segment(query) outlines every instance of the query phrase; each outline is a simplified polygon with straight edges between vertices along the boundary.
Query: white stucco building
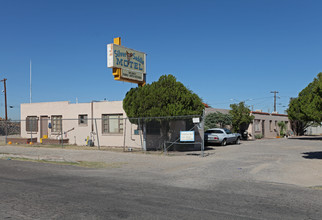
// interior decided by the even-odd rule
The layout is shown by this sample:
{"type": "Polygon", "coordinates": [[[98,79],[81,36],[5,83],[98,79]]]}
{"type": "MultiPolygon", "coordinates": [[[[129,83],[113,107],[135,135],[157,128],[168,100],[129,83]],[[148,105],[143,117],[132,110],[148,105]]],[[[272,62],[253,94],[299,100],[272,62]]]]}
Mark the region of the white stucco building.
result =
{"type": "Polygon", "coordinates": [[[67,101],[61,102],[52,102],[21,104],[21,137],[26,138],[33,137],[37,137],[37,142],[55,140],[62,140],[62,135],[66,143],[80,145],[87,145],[89,141],[94,143],[95,146],[117,146],[115,147],[127,146],[141,148],[141,144],[139,132],[136,125],[129,122],[123,109],[122,105],[122,101],[105,101],[86,103],[71,103],[67,101]]]}

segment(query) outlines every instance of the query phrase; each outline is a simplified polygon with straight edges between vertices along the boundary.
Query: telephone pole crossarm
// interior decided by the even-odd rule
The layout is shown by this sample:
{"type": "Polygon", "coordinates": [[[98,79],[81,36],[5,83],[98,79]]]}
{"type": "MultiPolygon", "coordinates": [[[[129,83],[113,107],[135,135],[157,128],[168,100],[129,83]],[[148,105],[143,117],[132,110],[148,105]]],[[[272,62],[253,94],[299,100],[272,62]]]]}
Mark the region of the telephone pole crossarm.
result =
{"type": "Polygon", "coordinates": [[[274,112],[276,112],[276,94],[280,92],[276,91],[271,91],[271,93],[274,93],[274,112]]]}

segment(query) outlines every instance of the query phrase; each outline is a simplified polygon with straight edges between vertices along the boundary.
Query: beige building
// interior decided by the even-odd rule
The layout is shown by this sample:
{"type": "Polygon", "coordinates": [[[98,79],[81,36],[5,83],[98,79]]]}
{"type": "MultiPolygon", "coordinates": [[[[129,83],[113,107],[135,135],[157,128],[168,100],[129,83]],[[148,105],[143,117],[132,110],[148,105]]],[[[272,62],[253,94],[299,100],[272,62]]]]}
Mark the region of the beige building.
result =
{"type": "MultiPolygon", "coordinates": [[[[272,138],[279,136],[280,129],[278,125],[279,121],[284,121],[286,125],[286,131],[291,131],[290,123],[288,117],[288,115],[275,113],[267,113],[260,111],[252,111],[249,113],[255,117],[253,121],[249,126],[247,131],[248,133],[249,139],[254,139],[257,135],[257,137],[272,138]]],[[[225,114],[229,114],[229,109],[228,109],[227,109],[205,108],[205,113],[206,115],[211,113],[218,112],[225,114]]],[[[226,127],[230,128],[232,127],[228,126],[226,127]]]]}
{"type": "Polygon", "coordinates": [[[275,113],[267,113],[259,111],[251,111],[253,112],[249,113],[255,117],[253,121],[249,126],[248,130],[249,138],[253,139],[254,138],[258,135],[265,138],[274,138],[278,136],[279,136],[280,130],[278,123],[282,121],[285,122],[286,126],[286,132],[290,131],[291,130],[290,123],[288,117],[288,115],[275,113]]]}
{"type": "MultiPolygon", "coordinates": [[[[89,103],[71,103],[67,101],[61,102],[47,102],[41,103],[21,104],[21,138],[37,138],[36,142],[51,143],[61,143],[61,142],[83,146],[87,145],[92,146],[124,147],[148,149],[161,149],[165,140],[161,135],[160,122],[148,120],[146,124],[146,135],[142,135],[142,131],[136,124],[132,124],[128,119],[122,105],[122,101],[97,101],[89,103]]],[[[290,130],[290,124],[287,115],[261,112],[256,111],[250,113],[255,116],[254,122],[249,125],[248,132],[250,138],[254,138],[257,135],[267,138],[272,138],[278,136],[279,132],[278,122],[283,121],[286,123],[287,130],[290,130]]],[[[188,118],[169,122],[169,141],[172,142],[178,139],[181,131],[195,130],[195,142],[201,142],[201,135],[197,126],[192,123],[192,118],[188,118]]],[[[229,110],[221,109],[210,109],[206,109],[206,114],[217,111],[228,114],[229,110]]],[[[193,147],[201,147],[197,145],[193,147]]]]}
{"type": "Polygon", "coordinates": [[[127,118],[122,106],[122,101],[105,101],[86,103],[71,103],[67,101],[61,102],[52,102],[21,104],[21,137],[25,138],[36,137],[38,142],[52,140],[52,144],[55,139],[57,143],[63,138],[66,143],[80,145],[90,145],[92,142],[96,147],[99,143],[101,146],[114,146],[118,147],[125,146],[141,148],[141,142],[139,132],[137,129],[137,125],[131,124],[127,118]]]}
{"type": "MultiPolygon", "coordinates": [[[[122,101],[105,101],[86,103],[71,103],[67,101],[62,102],[47,102],[41,103],[21,104],[21,138],[37,138],[36,142],[55,144],[59,144],[63,142],[67,144],[83,146],[87,145],[92,146],[124,147],[129,148],[139,148],[145,150],[151,150],[162,149],[165,144],[170,144],[176,141],[180,136],[180,131],[188,131],[192,129],[195,131],[195,140],[198,144],[189,144],[200,148],[201,137],[198,128],[193,123],[191,118],[182,119],[182,118],[171,121],[165,120],[170,126],[167,128],[168,136],[161,136],[161,125],[159,119],[147,119],[140,130],[138,125],[131,123],[123,110],[122,101]]],[[[144,119],[140,119],[142,125],[144,119]]]]}

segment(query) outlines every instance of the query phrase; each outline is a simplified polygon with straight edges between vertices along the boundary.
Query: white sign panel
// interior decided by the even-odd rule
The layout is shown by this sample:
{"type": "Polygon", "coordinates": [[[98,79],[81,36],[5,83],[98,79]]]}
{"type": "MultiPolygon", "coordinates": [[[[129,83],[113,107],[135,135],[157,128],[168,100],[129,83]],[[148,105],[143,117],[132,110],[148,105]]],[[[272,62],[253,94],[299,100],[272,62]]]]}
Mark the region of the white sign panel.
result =
{"type": "Polygon", "coordinates": [[[108,44],[107,47],[107,63],[108,67],[113,68],[118,68],[122,69],[122,77],[135,80],[142,81],[144,80],[143,75],[146,71],[146,54],[144,53],[118,45],[114,44],[108,44]]]}
{"type": "Polygon", "coordinates": [[[143,75],[142,73],[129,70],[125,69],[122,69],[121,76],[124,78],[126,78],[134,80],[143,81],[143,75]]]}
{"type": "Polygon", "coordinates": [[[198,118],[193,118],[193,123],[200,123],[200,119],[198,118]]]}
{"type": "Polygon", "coordinates": [[[195,139],[194,131],[180,131],[180,141],[185,142],[190,141],[194,141],[195,139]]]}

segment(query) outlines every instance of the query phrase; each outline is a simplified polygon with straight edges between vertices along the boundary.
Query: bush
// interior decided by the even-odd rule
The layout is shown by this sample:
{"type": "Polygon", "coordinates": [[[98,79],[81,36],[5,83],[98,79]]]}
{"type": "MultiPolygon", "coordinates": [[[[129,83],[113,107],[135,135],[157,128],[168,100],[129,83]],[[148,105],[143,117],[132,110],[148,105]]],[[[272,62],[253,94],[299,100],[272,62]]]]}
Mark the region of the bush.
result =
{"type": "Polygon", "coordinates": [[[259,139],[263,138],[263,135],[261,134],[256,134],[255,137],[255,139],[259,139]]]}
{"type": "Polygon", "coordinates": [[[280,128],[280,137],[284,137],[286,128],[286,125],[284,121],[280,121],[279,123],[278,121],[278,125],[280,128]]]}

